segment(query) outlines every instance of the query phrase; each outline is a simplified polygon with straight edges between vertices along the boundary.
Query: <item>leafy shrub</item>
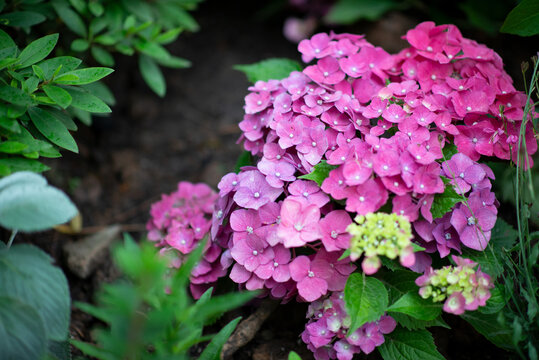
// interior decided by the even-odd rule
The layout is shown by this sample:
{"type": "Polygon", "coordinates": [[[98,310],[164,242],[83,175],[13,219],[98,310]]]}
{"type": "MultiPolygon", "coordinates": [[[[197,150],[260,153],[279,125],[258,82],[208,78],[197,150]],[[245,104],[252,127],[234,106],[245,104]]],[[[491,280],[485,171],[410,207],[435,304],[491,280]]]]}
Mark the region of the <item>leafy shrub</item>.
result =
{"type": "Polygon", "coordinates": [[[104,285],[97,297],[97,305],[77,303],[77,307],[103,321],[108,326],[96,331],[96,345],[75,341],[71,342],[86,354],[99,359],[189,359],[189,348],[201,342],[210,341],[198,358],[206,360],[219,359],[220,350],[241,318],[236,318],[214,335],[203,335],[203,326],[213,322],[225,312],[238,306],[252,298],[253,293],[238,293],[211,297],[212,289],[204,293],[197,302],[193,303],[187,291],[190,273],[202,254],[203,246],[199,246],[179,269],[169,270],[170,260],[167,256],[159,256],[155,248],[146,243],[139,247],[129,236],[125,236],[125,243],[114,252],[115,262],[126,278],[115,283],[104,285]]]}
{"type": "Polygon", "coordinates": [[[31,27],[41,24],[54,28],[58,23],[63,23],[72,34],[64,39],[64,52],[70,49],[83,55],[90,54],[93,59],[102,65],[110,67],[115,65],[113,53],[119,53],[129,56],[137,55],[139,59],[139,68],[144,79],[150,88],[160,96],[165,96],[166,84],[159,66],[174,68],[182,68],[190,66],[190,61],[171,55],[163,46],[174,41],[183,30],[196,31],[200,27],[188,11],[196,9],[200,0],[145,1],[141,0],[98,0],[92,1],[72,0],[55,0],[49,1],[37,0],[23,0],[0,7],[0,21],[5,25],[24,29],[27,33],[31,31],[31,27]],[[71,41],[70,46],[65,41],[71,41]]]}
{"type": "Polygon", "coordinates": [[[47,35],[34,41],[21,51],[6,32],[0,31],[0,177],[17,171],[26,170],[41,172],[49,168],[38,161],[40,157],[56,158],[61,156],[59,150],[64,149],[78,153],[78,147],[70,132],[77,129],[73,116],[88,125],[91,120],[90,113],[108,113],[110,109],[106,102],[113,100],[97,81],[110,74],[112,69],[101,67],[81,67],[81,60],[73,57],[65,56],[47,58],[55,47],[58,40],[58,34],[47,35]]]}

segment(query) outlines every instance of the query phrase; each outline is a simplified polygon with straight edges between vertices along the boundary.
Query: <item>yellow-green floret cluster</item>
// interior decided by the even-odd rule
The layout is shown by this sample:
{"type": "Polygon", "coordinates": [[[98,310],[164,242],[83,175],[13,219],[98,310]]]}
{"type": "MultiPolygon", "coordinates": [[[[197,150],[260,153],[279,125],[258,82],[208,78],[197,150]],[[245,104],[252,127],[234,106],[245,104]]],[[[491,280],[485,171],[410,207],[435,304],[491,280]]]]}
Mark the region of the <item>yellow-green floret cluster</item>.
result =
{"type": "Polygon", "coordinates": [[[400,261],[403,266],[412,266],[415,261],[411,239],[412,239],[411,225],[407,218],[393,213],[389,214],[379,212],[363,215],[359,215],[354,219],[355,223],[350,224],[346,229],[352,236],[350,243],[351,259],[355,260],[365,254],[365,258],[362,263],[363,271],[367,274],[371,274],[376,272],[381,264],[379,256],[385,256],[391,259],[400,258],[400,261]]]}
{"type": "Polygon", "coordinates": [[[474,268],[477,264],[471,260],[453,256],[453,260],[457,263],[457,266],[446,266],[440,269],[434,270],[430,268],[420,277],[416,280],[416,284],[420,286],[419,295],[425,299],[432,298],[433,302],[440,302],[445,301],[444,306],[444,311],[460,315],[466,310],[476,310],[478,306],[484,306],[490,297],[490,289],[493,285],[490,280],[490,276],[482,272],[480,268],[476,269],[474,268]]]}

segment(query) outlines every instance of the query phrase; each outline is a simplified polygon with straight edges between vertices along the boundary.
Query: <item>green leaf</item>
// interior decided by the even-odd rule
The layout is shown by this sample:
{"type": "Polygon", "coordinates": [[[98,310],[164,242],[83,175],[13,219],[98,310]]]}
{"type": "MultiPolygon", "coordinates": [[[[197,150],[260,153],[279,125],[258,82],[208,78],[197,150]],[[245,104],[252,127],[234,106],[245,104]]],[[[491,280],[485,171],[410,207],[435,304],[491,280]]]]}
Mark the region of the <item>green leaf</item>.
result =
{"type": "Polygon", "coordinates": [[[9,229],[16,229],[29,232],[48,229],[56,225],[64,223],[74,217],[78,212],[75,206],[63,192],[51,186],[39,184],[29,184],[21,183],[16,186],[14,185],[10,186],[8,191],[4,191],[0,192],[0,224],[9,229]]]}
{"type": "Polygon", "coordinates": [[[288,360],[301,360],[301,358],[296,352],[292,351],[289,353],[288,360]]]}
{"type": "Polygon", "coordinates": [[[349,276],[344,289],[346,309],[351,318],[351,324],[348,333],[352,333],[361,326],[367,322],[376,321],[383,315],[387,308],[388,304],[388,294],[384,284],[377,279],[363,274],[354,273],[349,276]]]}
{"type": "Polygon", "coordinates": [[[431,208],[431,212],[434,219],[441,218],[455,206],[455,205],[463,200],[462,196],[458,195],[454,189],[452,185],[446,183],[444,192],[440,194],[435,194],[433,202],[431,208]]]}
{"type": "Polygon", "coordinates": [[[34,360],[43,358],[46,350],[46,337],[44,324],[42,319],[34,308],[17,299],[10,297],[0,296],[0,347],[2,350],[2,357],[6,359],[34,360]]]}
{"type": "Polygon", "coordinates": [[[251,154],[249,151],[243,151],[241,155],[238,158],[235,167],[235,173],[239,173],[242,167],[247,166],[249,166],[253,164],[253,162],[251,154]]]}
{"type": "Polygon", "coordinates": [[[81,86],[81,88],[85,89],[90,93],[98,97],[102,100],[107,104],[111,106],[115,105],[116,101],[114,96],[110,89],[102,82],[96,82],[81,86]]]}
{"type": "Polygon", "coordinates": [[[72,131],[76,131],[78,128],[74,121],[73,120],[66,111],[64,111],[54,108],[50,107],[45,110],[50,113],[64,124],[67,129],[72,131]]]}
{"type": "Polygon", "coordinates": [[[91,53],[95,60],[101,64],[105,66],[113,66],[115,62],[113,57],[111,53],[101,47],[97,46],[98,45],[93,45],[91,49],[91,53]]]}
{"type": "Polygon", "coordinates": [[[52,85],[46,85],[42,87],[42,88],[48,97],[54,101],[61,107],[65,109],[70,105],[72,100],[71,95],[67,91],[62,88],[52,85]]]}
{"type": "Polygon", "coordinates": [[[477,311],[468,311],[460,316],[469,323],[488,340],[497,346],[505,349],[512,350],[514,349],[512,339],[513,329],[509,326],[505,327],[499,324],[497,320],[498,314],[484,314],[477,311]]]}
{"type": "Polygon", "coordinates": [[[103,5],[96,1],[90,1],[88,5],[89,9],[95,17],[99,17],[104,14],[104,9],[103,5]]]}
{"type": "Polygon", "coordinates": [[[289,76],[290,73],[294,71],[302,71],[302,66],[297,62],[293,60],[284,58],[272,58],[255,63],[246,65],[237,65],[233,68],[246,74],[248,81],[254,83],[257,81],[266,81],[272,79],[279,80],[289,76]]]}
{"type": "MultiPolygon", "coordinates": [[[[53,259],[37,247],[25,244],[15,245],[8,249],[0,250],[0,282],[2,286],[0,290],[0,296],[12,296],[36,309],[43,321],[47,338],[52,340],[61,341],[65,340],[68,335],[70,312],[70,298],[67,280],[60,268],[52,265],[53,259]]],[[[9,188],[14,190],[14,185],[9,188]]]]}
{"type": "Polygon", "coordinates": [[[500,30],[503,33],[508,33],[523,36],[530,36],[539,34],[539,0],[523,0],[509,13],[500,30]]]}
{"type": "Polygon", "coordinates": [[[141,53],[157,60],[166,60],[170,57],[170,53],[163,47],[157,43],[153,42],[145,41],[140,41],[135,44],[135,48],[141,53]]]}
{"type": "Polygon", "coordinates": [[[370,20],[372,21],[380,19],[386,12],[400,7],[398,2],[391,0],[364,0],[360,1],[354,0],[340,0],[334,4],[324,19],[328,24],[350,24],[359,20],[364,19],[370,20]]]}
{"type": "Polygon", "coordinates": [[[28,113],[33,123],[40,132],[44,136],[53,143],[72,152],[78,153],[78,148],[75,141],[64,124],[51,114],[45,110],[38,107],[33,107],[28,110],[28,113]]]}
{"type": "Polygon", "coordinates": [[[25,92],[23,90],[6,85],[0,85],[0,99],[13,104],[23,106],[28,106],[33,104],[32,98],[25,92]]]}
{"type": "Polygon", "coordinates": [[[415,292],[419,290],[418,286],[414,283],[419,274],[413,272],[409,270],[405,270],[401,267],[402,268],[390,272],[386,271],[377,273],[379,278],[384,284],[389,293],[389,302],[392,303],[409,292],[415,292]]]}
{"type": "Polygon", "coordinates": [[[16,119],[12,119],[5,117],[0,117],[0,127],[10,131],[14,133],[20,133],[20,126],[17,120],[16,119]]]}
{"type": "Polygon", "coordinates": [[[31,65],[36,63],[42,60],[49,55],[54,48],[58,40],[59,34],[51,34],[38,39],[30,43],[20,54],[18,58],[19,60],[20,67],[24,68],[31,65]]]}
{"type": "Polygon", "coordinates": [[[43,164],[36,160],[17,157],[13,157],[11,158],[0,158],[0,167],[4,169],[6,168],[10,170],[7,174],[3,172],[3,175],[9,175],[9,173],[19,171],[30,171],[39,173],[50,169],[49,167],[43,164]]]}
{"type": "Polygon", "coordinates": [[[218,332],[200,355],[198,360],[218,360],[221,350],[223,346],[230,336],[234,330],[241,319],[240,316],[229,323],[218,332]]]}
{"type": "Polygon", "coordinates": [[[491,296],[487,301],[486,306],[482,306],[478,308],[478,311],[484,314],[490,314],[497,313],[503,309],[507,301],[504,297],[504,288],[501,284],[497,284],[494,288],[490,290],[491,296]]]}
{"type": "Polygon", "coordinates": [[[410,331],[400,328],[396,328],[392,333],[385,335],[385,342],[378,348],[384,360],[415,360],[419,359],[424,360],[442,360],[445,358],[438,352],[432,336],[427,330],[420,330],[410,331]]]}
{"type": "Polygon", "coordinates": [[[179,35],[183,30],[184,29],[180,27],[176,27],[178,28],[171,29],[156,36],[154,40],[158,43],[163,44],[167,44],[171,43],[176,40],[179,35]]]}
{"type": "Polygon", "coordinates": [[[433,320],[439,316],[442,308],[439,303],[433,303],[430,299],[426,300],[420,297],[416,291],[414,292],[408,292],[399,299],[386,310],[389,312],[396,312],[409,315],[417,319],[426,321],[433,320]]]}
{"type": "Polygon", "coordinates": [[[416,319],[410,316],[406,315],[402,313],[392,313],[391,315],[397,322],[399,324],[403,327],[409,330],[425,329],[425,328],[438,326],[439,327],[443,327],[448,329],[452,328],[445,322],[441,316],[433,320],[429,321],[425,321],[416,319]]]}
{"type": "Polygon", "coordinates": [[[166,83],[163,75],[159,67],[153,59],[145,55],[141,55],[139,58],[139,68],[142,76],[146,83],[155,93],[161,97],[165,96],[166,90],[166,83]]]}
{"type": "Polygon", "coordinates": [[[68,28],[78,35],[84,38],[87,37],[87,30],[83,20],[69,5],[67,1],[57,0],[52,0],[52,5],[54,9],[58,15],[64,22],[68,28]]]}
{"type": "Polygon", "coordinates": [[[298,178],[302,179],[315,181],[320,187],[323,182],[329,175],[330,171],[338,167],[339,166],[331,165],[327,164],[327,161],[323,160],[318,164],[314,166],[314,170],[310,173],[305,175],[299,176],[298,178]]]}
{"type": "Polygon", "coordinates": [[[76,69],[80,65],[82,61],[77,58],[69,56],[62,56],[49,59],[43,61],[38,64],[44,72],[46,79],[50,79],[53,75],[58,76],[76,69]],[[59,72],[55,74],[56,70],[59,72]],[[60,70],[57,69],[60,67],[60,70]]]}
{"type": "Polygon", "coordinates": [[[72,97],[72,101],[71,106],[88,112],[95,113],[107,113],[112,112],[110,108],[107,104],[97,97],[87,91],[80,88],[72,87],[66,87],[65,90],[69,92],[72,97]]]}
{"type": "Polygon", "coordinates": [[[56,78],[55,82],[62,85],[82,85],[92,83],[101,79],[111,74],[114,70],[109,68],[103,67],[92,67],[88,68],[80,69],[65,73],[64,73],[63,77],[66,77],[70,75],[74,75],[77,79],[63,78],[56,78]]]}
{"type": "Polygon", "coordinates": [[[173,68],[186,68],[191,66],[191,62],[189,60],[182,58],[174,56],[170,56],[169,58],[165,59],[156,59],[159,64],[166,67],[173,68]]]}
{"type": "Polygon", "coordinates": [[[41,23],[46,20],[45,16],[39,13],[30,11],[17,11],[5,14],[0,14],[0,22],[4,25],[10,26],[27,28],[41,23]]]}
{"type": "Polygon", "coordinates": [[[87,40],[79,38],[72,41],[71,46],[71,50],[75,51],[76,52],[81,52],[85,51],[89,48],[90,44],[87,40]]]}
{"type": "Polygon", "coordinates": [[[16,45],[12,38],[4,31],[0,29],[0,49],[13,48],[15,47],[16,49],[16,45]]]}
{"type": "Polygon", "coordinates": [[[5,153],[11,154],[20,153],[20,152],[28,147],[28,146],[29,145],[14,141],[3,141],[5,142],[0,142],[0,152],[5,153]]]}
{"type": "Polygon", "coordinates": [[[443,156],[443,157],[445,160],[449,160],[457,153],[458,153],[457,147],[453,144],[446,144],[442,150],[443,156]]]}

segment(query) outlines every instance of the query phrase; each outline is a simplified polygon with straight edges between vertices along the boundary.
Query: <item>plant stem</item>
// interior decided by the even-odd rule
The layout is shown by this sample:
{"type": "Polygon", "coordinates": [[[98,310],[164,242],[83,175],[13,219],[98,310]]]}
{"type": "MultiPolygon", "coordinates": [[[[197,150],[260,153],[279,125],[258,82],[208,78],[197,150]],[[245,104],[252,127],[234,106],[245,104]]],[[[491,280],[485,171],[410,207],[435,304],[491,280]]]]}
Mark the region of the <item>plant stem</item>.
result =
{"type": "Polygon", "coordinates": [[[18,232],[18,230],[12,230],[12,232],[9,240],[7,245],[8,249],[10,248],[13,242],[15,237],[18,232]]]}

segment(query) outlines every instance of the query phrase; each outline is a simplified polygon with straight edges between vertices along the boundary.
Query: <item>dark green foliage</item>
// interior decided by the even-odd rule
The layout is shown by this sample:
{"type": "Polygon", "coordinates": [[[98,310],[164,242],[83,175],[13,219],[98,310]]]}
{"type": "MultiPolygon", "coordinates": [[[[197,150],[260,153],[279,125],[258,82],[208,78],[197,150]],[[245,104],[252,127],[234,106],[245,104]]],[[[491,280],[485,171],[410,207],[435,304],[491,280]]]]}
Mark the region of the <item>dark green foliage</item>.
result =
{"type": "Polygon", "coordinates": [[[199,26],[188,11],[193,11],[201,0],[175,1],[113,0],[95,0],[91,1],[69,0],[23,0],[2,6],[0,1],[0,24],[30,31],[32,26],[43,23],[64,33],[64,27],[73,34],[62,40],[71,42],[62,47],[79,53],[86,58],[88,54],[98,63],[104,66],[115,66],[114,52],[130,56],[138,54],[140,71],[148,86],[159,96],[165,96],[166,84],[159,66],[182,68],[190,66],[190,61],[172,55],[162,46],[174,42],[183,30],[197,31],[199,26]]]}
{"type": "Polygon", "coordinates": [[[24,170],[39,172],[48,169],[37,161],[41,157],[60,157],[60,148],[78,153],[78,147],[70,132],[78,129],[71,116],[90,120],[90,113],[105,113],[111,110],[105,102],[111,99],[106,97],[100,98],[100,94],[82,86],[91,85],[111,73],[112,69],[100,67],[80,68],[81,60],[70,57],[57,57],[46,59],[57,45],[58,34],[49,35],[36,39],[20,51],[9,35],[0,29],[0,176],[8,175],[13,172],[24,170]]]}
{"type": "Polygon", "coordinates": [[[76,306],[104,322],[108,327],[96,330],[96,345],[75,341],[71,342],[87,355],[102,359],[125,359],[129,358],[146,359],[189,359],[189,349],[197,343],[212,340],[200,357],[205,360],[218,359],[221,347],[231,334],[240,319],[235,319],[214,336],[202,335],[203,327],[227,311],[241,305],[253,297],[254,293],[245,292],[211,297],[211,289],[204,293],[198,301],[192,302],[187,290],[190,272],[201,256],[202,246],[195,250],[178,270],[168,268],[168,257],[159,255],[153,246],[147,243],[138,246],[130,237],[126,236],[124,245],[114,251],[115,262],[126,278],[113,284],[104,285],[97,296],[96,305],[77,303],[76,306]]]}
{"type": "Polygon", "coordinates": [[[530,36],[539,34],[539,0],[523,0],[509,13],[500,30],[501,32],[524,36],[530,36]]]}

